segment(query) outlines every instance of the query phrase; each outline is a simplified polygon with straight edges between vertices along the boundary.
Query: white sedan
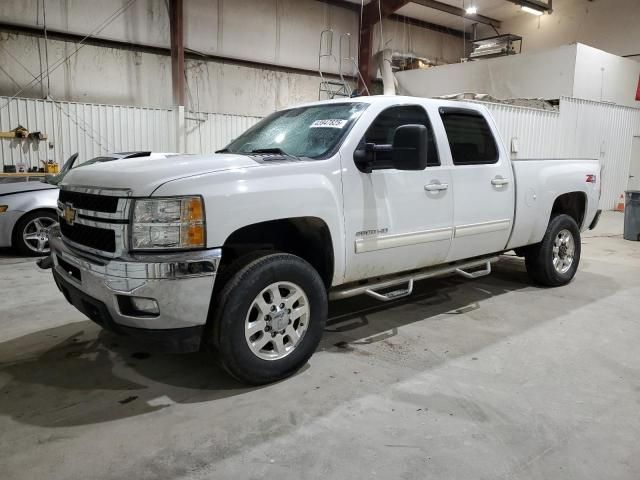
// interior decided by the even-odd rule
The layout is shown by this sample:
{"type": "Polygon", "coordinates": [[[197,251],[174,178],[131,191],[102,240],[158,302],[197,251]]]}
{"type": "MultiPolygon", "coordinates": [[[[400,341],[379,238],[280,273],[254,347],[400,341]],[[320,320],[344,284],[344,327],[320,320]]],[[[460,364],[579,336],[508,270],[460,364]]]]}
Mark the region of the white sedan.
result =
{"type": "Polygon", "coordinates": [[[132,152],[109,154],[91,159],[77,165],[77,153],[69,158],[59,174],[40,181],[0,184],[0,247],[15,247],[21,254],[36,256],[44,256],[50,254],[49,241],[49,230],[58,221],[56,212],[59,190],[57,186],[67,172],[73,168],[80,168],[89,164],[141,157],[166,158],[176,154],[166,153],[154,153],[147,151],[132,152]]]}

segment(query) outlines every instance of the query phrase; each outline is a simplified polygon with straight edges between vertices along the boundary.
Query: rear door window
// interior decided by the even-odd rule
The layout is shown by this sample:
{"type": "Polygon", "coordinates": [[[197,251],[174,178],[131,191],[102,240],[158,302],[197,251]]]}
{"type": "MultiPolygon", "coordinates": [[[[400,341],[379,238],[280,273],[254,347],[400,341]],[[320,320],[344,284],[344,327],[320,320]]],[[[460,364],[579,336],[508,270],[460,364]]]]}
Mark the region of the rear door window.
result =
{"type": "Polygon", "coordinates": [[[440,113],[448,139],[454,165],[492,164],[498,162],[499,156],[497,145],[492,132],[483,115],[475,110],[456,108],[443,108],[438,109],[440,113]]]}

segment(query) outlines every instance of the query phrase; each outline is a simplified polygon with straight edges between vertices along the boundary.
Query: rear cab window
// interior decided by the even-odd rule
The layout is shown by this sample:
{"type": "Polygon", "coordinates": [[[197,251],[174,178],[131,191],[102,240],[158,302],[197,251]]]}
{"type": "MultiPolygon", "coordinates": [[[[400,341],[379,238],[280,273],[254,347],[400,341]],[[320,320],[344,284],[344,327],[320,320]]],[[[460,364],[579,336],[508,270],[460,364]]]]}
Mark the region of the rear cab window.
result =
{"type": "Polygon", "coordinates": [[[452,107],[440,107],[439,112],[447,135],[453,162],[457,166],[481,164],[496,164],[500,158],[496,140],[484,116],[476,110],[452,107]]]}

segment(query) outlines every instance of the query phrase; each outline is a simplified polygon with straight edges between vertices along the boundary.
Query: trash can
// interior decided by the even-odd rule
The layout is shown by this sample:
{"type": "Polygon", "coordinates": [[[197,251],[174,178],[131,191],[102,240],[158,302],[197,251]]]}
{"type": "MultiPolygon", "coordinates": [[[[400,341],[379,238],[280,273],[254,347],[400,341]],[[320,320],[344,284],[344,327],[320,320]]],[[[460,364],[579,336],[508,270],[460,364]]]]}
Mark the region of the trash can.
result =
{"type": "Polygon", "coordinates": [[[624,225],[624,240],[640,241],[640,190],[632,190],[630,191],[625,191],[624,225]]]}

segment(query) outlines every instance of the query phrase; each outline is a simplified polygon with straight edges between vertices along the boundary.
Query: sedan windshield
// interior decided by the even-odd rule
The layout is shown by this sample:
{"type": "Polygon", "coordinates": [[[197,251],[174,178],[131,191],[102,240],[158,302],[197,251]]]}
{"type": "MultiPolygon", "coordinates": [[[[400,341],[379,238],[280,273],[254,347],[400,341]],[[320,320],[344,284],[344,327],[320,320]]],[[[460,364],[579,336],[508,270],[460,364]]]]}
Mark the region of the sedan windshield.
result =
{"type": "Polygon", "coordinates": [[[260,153],[270,153],[312,158],[316,159],[325,157],[330,154],[343,139],[353,123],[368,105],[364,103],[334,103],[289,109],[272,114],[248,130],[232,142],[219,153],[239,153],[243,154],[260,153]]]}

